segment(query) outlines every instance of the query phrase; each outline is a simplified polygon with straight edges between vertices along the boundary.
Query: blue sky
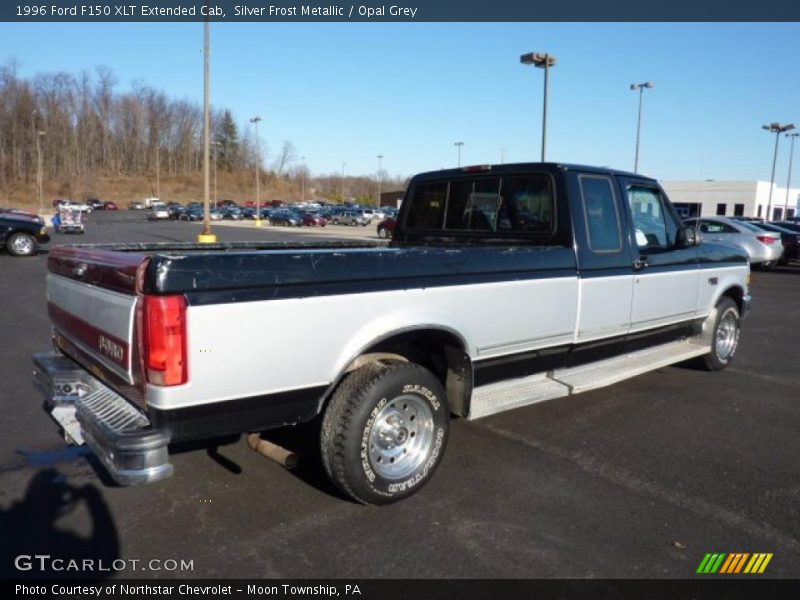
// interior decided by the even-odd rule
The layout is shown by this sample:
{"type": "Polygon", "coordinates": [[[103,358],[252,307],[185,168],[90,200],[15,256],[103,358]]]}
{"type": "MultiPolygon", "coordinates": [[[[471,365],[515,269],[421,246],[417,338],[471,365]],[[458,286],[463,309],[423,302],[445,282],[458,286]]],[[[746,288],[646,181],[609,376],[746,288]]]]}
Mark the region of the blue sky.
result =
{"type": "MultiPolygon", "coordinates": [[[[800,123],[800,24],[676,24],[418,23],[414,24],[340,23],[217,23],[212,25],[212,103],[232,109],[244,128],[249,116],[261,114],[260,134],[273,157],[285,139],[292,141],[314,174],[340,172],[345,161],[347,174],[372,174],[382,153],[384,170],[396,176],[456,165],[455,141],[464,141],[462,164],[499,163],[503,151],[506,162],[539,160],[543,71],[519,64],[520,53],[545,50],[557,56],[558,64],[551,72],[548,160],[633,168],[638,93],[629,90],[630,83],[652,80],[657,86],[645,92],[640,171],[660,179],[769,180],[774,138],[760,127],[773,121],[800,123]]],[[[22,76],[58,71],[77,73],[103,64],[115,71],[120,91],[139,79],[175,97],[202,103],[202,24],[1,24],[0,61],[16,58],[22,76]]],[[[788,144],[782,139],[775,181],[785,185],[788,163],[788,144]]]]}

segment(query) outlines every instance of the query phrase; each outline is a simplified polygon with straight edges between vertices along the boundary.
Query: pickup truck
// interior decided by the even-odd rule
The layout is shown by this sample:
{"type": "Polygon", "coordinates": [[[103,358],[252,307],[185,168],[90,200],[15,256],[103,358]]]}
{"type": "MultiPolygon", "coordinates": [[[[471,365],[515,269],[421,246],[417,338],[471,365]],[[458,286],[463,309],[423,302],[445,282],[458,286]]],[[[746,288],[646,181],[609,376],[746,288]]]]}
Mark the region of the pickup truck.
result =
{"type": "Polygon", "coordinates": [[[0,247],[4,247],[13,256],[32,256],[36,254],[40,245],[49,242],[50,238],[43,219],[33,214],[15,210],[0,209],[0,247]]]}
{"type": "Polygon", "coordinates": [[[321,461],[338,489],[363,504],[388,504],[415,493],[430,479],[443,457],[451,416],[472,419],[605,386],[666,365],[692,360],[706,370],[722,370],[735,358],[742,319],[750,306],[748,261],[742,250],[730,245],[702,242],[694,228],[684,226],[657,181],[637,174],[566,164],[533,163],[460,168],[420,174],[411,180],[390,242],[298,244],[137,244],[56,246],[48,256],[47,291],[55,352],[35,356],[34,379],[70,443],[87,443],[117,483],[130,484],[155,481],[170,475],[169,444],[313,422],[319,424],[321,461]]]}

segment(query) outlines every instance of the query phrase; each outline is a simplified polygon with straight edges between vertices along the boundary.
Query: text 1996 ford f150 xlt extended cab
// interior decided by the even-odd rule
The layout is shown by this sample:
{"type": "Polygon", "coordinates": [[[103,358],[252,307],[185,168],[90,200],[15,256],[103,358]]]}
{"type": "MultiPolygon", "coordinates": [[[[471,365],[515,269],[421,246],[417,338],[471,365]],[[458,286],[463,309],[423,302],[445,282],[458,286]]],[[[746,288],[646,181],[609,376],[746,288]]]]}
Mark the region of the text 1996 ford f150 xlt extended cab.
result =
{"type": "Polygon", "coordinates": [[[684,227],[657,181],[634,174],[574,165],[533,163],[465,168],[420,174],[411,180],[391,243],[291,245],[270,244],[57,246],[48,256],[48,303],[56,352],[35,356],[34,378],[70,442],[88,444],[117,482],[128,484],[159,480],[170,474],[169,443],[276,428],[319,419],[322,461],[330,478],[343,492],[364,503],[386,504],[412,494],[430,478],[443,457],[451,414],[471,419],[603,386],[664,366],[692,359],[709,370],[723,369],[733,358],[749,302],[747,257],[733,246],[700,242],[694,229],[684,227]]]}

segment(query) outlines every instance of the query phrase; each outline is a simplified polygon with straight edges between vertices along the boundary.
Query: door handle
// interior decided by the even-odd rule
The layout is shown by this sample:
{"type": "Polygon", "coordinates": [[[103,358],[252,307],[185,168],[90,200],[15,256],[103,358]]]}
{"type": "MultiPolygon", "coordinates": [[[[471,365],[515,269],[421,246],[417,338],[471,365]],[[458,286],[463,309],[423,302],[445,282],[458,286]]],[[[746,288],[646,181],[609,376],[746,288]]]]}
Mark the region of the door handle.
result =
{"type": "Polygon", "coordinates": [[[646,258],[639,258],[634,261],[633,266],[634,270],[639,271],[644,269],[649,266],[648,265],[646,258]]]}

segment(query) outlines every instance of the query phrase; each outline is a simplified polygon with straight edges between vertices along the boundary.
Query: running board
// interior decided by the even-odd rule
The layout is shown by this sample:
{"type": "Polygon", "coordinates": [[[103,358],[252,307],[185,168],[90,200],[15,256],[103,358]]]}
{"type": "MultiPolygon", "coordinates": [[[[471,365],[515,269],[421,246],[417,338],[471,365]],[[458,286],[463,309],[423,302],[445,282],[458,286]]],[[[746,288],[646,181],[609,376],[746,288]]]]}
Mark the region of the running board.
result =
{"type": "Polygon", "coordinates": [[[675,364],[708,353],[710,349],[708,342],[701,343],[700,337],[689,340],[668,343],[597,362],[495,383],[474,388],[469,419],[475,419],[540,402],[607,386],[665,366],[675,364]]]}

